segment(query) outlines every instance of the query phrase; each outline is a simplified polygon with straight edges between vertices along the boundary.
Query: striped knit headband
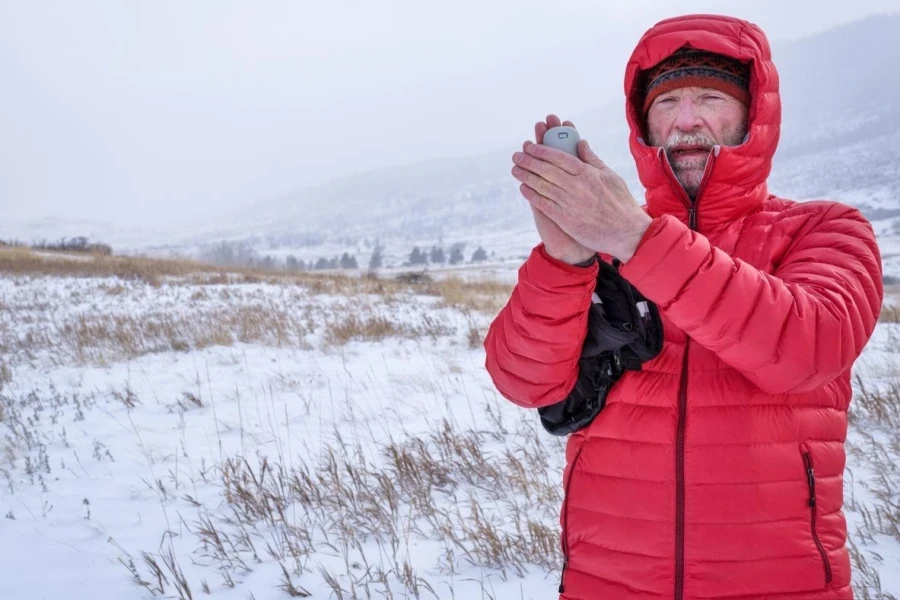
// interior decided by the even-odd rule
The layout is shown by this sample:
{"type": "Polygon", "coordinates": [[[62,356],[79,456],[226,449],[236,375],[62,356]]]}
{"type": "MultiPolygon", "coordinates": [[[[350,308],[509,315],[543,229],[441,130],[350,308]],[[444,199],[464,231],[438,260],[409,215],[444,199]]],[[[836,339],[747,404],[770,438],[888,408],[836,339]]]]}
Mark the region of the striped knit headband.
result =
{"type": "Polygon", "coordinates": [[[750,104],[749,82],[750,76],[750,67],[740,61],[715,53],[687,48],[682,48],[643,73],[645,78],[643,112],[645,116],[653,101],[660,95],[681,87],[700,87],[711,88],[731,95],[746,105],[750,104]]]}

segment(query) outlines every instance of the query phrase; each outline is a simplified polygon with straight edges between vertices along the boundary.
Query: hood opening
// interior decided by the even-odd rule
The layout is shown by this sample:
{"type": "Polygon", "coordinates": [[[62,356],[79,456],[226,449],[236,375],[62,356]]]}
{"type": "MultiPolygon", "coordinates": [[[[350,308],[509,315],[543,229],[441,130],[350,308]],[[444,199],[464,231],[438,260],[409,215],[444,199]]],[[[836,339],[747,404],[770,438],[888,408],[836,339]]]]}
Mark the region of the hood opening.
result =
{"type": "Polygon", "coordinates": [[[670,57],[676,52],[684,49],[699,50],[716,53],[738,61],[748,66],[750,74],[749,86],[750,102],[748,106],[747,131],[742,143],[746,143],[749,138],[752,125],[754,121],[758,88],[756,65],[754,59],[746,60],[719,50],[707,48],[687,42],[674,50],[654,63],[642,69],[634,76],[631,87],[627,95],[627,116],[629,121],[635,127],[638,140],[642,143],[649,146],[649,137],[647,120],[642,110],[647,82],[647,74],[654,66],[670,57]]]}

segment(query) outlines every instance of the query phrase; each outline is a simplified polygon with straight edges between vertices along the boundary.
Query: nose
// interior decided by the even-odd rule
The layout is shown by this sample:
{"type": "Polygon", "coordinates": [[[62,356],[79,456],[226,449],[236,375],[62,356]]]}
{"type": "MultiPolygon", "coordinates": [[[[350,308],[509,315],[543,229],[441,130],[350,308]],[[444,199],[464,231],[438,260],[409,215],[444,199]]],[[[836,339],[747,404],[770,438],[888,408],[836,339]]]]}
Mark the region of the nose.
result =
{"type": "Polygon", "coordinates": [[[685,132],[689,132],[702,127],[702,121],[699,114],[697,106],[689,95],[685,94],[680,98],[678,103],[676,117],[674,125],[678,129],[685,132]]]}

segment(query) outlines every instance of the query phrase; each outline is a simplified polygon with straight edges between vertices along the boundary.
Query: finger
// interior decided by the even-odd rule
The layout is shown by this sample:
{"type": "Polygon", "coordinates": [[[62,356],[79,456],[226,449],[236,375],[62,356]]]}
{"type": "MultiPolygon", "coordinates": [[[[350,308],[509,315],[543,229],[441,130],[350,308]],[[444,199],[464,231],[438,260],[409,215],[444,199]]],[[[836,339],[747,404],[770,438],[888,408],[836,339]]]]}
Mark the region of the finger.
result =
{"type": "Polygon", "coordinates": [[[544,135],[548,128],[545,122],[539,122],[535,124],[535,140],[537,144],[543,144],[544,135]]]}
{"type": "Polygon", "coordinates": [[[524,183],[520,185],[520,192],[525,198],[533,209],[537,210],[555,222],[555,218],[559,216],[561,209],[559,205],[551,199],[541,194],[524,183]]]}
{"type": "Polygon", "coordinates": [[[546,122],[549,128],[561,126],[560,118],[556,114],[551,114],[547,116],[546,122]]]}
{"type": "MultiPolygon", "coordinates": [[[[553,163],[538,159],[525,152],[517,152],[513,154],[513,162],[518,166],[537,175],[542,178],[547,180],[556,185],[565,188],[570,188],[574,183],[572,175],[553,163]]],[[[527,141],[523,148],[529,145],[527,141]]]]}
{"type": "Polygon", "coordinates": [[[577,176],[584,172],[585,167],[585,163],[578,158],[558,149],[542,145],[533,144],[529,144],[523,149],[526,153],[538,159],[551,163],[571,175],[577,176]]]}
{"type": "Polygon", "coordinates": [[[563,125],[566,126],[570,127],[575,128],[575,126],[573,122],[569,120],[567,120],[563,122],[563,125]]]}
{"type": "Polygon", "coordinates": [[[561,201],[567,196],[567,192],[563,189],[555,184],[537,175],[518,166],[514,166],[511,171],[512,175],[519,181],[544,196],[555,201],[561,201]]]}
{"type": "Polygon", "coordinates": [[[591,149],[587,140],[579,140],[577,147],[577,152],[582,161],[599,169],[608,169],[607,165],[591,149]]]}

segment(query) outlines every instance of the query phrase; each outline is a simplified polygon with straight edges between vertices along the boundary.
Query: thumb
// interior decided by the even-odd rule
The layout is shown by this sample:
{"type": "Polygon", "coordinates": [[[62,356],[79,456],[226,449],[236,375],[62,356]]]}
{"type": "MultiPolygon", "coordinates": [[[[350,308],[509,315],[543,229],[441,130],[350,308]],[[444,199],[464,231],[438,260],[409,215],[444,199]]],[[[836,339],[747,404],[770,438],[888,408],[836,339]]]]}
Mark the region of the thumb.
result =
{"type": "Polygon", "coordinates": [[[598,168],[605,168],[606,166],[604,162],[595,154],[588,144],[587,140],[581,140],[577,147],[579,158],[584,162],[598,168]]]}

